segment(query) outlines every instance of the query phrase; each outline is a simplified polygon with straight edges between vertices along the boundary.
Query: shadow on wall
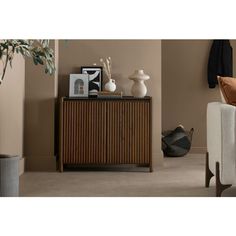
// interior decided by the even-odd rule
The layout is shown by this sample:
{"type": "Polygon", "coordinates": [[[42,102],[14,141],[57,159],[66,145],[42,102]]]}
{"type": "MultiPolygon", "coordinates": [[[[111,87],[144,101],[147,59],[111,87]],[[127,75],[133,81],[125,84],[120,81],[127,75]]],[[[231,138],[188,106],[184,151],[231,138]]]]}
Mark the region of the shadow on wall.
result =
{"type": "Polygon", "coordinates": [[[59,97],[68,96],[69,94],[69,75],[67,74],[63,74],[59,75],[60,86],[58,88],[58,93],[59,97]]]}
{"type": "Polygon", "coordinates": [[[207,68],[210,48],[212,43],[212,40],[163,40],[162,43],[162,130],[172,130],[181,124],[189,131],[193,126],[195,131],[193,139],[191,151],[197,153],[204,153],[206,150],[206,108],[208,103],[212,101],[220,101],[220,96],[218,88],[214,89],[209,89],[207,79],[207,68]]]}
{"type": "MultiPolygon", "coordinates": [[[[128,90],[125,88],[128,86],[124,86],[124,82],[122,82],[126,80],[127,79],[128,81],[128,78],[124,77],[122,74],[118,73],[114,73],[112,77],[116,82],[116,87],[117,85],[116,90],[118,92],[124,91],[128,90]]],[[[130,83],[131,85],[129,91],[131,91],[132,84],[130,83]]],[[[131,95],[127,93],[125,94],[123,95],[131,95]]]]}
{"type": "Polygon", "coordinates": [[[32,99],[28,98],[25,102],[25,118],[24,123],[25,127],[24,138],[24,155],[27,159],[26,160],[26,169],[35,170],[45,170],[43,171],[49,170],[47,165],[40,165],[41,161],[45,159],[44,164],[47,159],[54,159],[54,151],[52,148],[54,145],[54,117],[51,112],[55,106],[55,99],[42,99],[40,100],[36,98],[32,99]]]}

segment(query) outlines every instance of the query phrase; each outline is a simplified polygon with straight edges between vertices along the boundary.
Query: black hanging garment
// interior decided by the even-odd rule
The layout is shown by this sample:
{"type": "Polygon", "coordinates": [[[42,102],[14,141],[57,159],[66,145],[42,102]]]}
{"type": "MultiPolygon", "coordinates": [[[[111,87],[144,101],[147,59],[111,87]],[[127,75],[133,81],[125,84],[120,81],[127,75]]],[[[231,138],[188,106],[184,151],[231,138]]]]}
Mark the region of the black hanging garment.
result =
{"type": "Polygon", "coordinates": [[[233,67],[232,48],[229,40],[213,40],[213,43],[210,52],[208,64],[208,80],[209,88],[215,88],[216,84],[218,84],[217,77],[218,76],[223,76],[228,77],[226,76],[232,77],[233,73],[233,67]]]}

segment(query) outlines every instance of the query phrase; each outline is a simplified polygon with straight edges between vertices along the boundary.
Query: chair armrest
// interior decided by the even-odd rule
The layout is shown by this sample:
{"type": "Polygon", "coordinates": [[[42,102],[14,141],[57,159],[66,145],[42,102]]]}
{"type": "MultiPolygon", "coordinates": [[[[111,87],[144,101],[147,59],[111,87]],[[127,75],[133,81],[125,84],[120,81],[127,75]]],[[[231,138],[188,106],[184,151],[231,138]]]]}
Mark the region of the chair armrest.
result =
{"type": "Polygon", "coordinates": [[[236,107],[226,104],[218,102],[213,102],[208,104],[207,109],[207,148],[209,155],[209,167],[213,174],[215,174],[215,168],[216,162],[220,162],[220,179],[223,184],[233,184],[236,180],[236,137],[235,133],[236,127],[236,107]]]}

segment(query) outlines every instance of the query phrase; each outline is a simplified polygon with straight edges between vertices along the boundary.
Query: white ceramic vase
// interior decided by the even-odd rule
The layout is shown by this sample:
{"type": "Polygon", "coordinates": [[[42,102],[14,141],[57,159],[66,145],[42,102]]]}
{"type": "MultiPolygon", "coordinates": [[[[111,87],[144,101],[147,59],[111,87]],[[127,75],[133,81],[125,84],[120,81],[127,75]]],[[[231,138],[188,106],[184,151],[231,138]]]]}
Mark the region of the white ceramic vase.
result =
{"type": "Polygon", "coordinates": [[[116,80],[110,79],[109,80],[105,85],[105,90],[110,92],[114,92],[116,90],[116,86],[115,81],[116,80]]]}
{"type": "Polygon", "coordinates": [[[134,97],[142,98],[146,96],[147,90],[146,86],[144,82],[145,81],[151,78],[150,77],[150,76],[145,74],[143,70],[135,70],[135,72],[130,76],[129,77],[130,80],[133,80],[134,83],[132,87],[131,92],[134,97]]]}

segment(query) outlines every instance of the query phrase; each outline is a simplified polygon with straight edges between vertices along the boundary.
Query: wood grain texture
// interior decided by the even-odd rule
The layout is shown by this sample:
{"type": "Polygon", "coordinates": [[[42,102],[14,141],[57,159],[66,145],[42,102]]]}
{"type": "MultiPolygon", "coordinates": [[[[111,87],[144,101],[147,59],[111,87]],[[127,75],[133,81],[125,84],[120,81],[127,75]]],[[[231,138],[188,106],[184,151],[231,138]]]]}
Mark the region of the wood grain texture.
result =
{"type": "Polygon", "coordinates": [[[63,106],[63,127],[62,160],[63,164],[105,164],[106,158],[106,143],[102,139],[103,136],[106,129],[106,117],[104,116],[105,112],[106,104],[99,101],[64,101],[63,106]]]}
{"type": "Polygon", "coordinates": [[[63,157],[64,152],[63,148],[65,144],[64,141],[64,122],[63,118],[64,112],[64,106],[63,101],[64,103],[64,98],[61,98],[60,102],[59,125],[59,171],[62,172],[63,172],[63,157]]]}
{"type": "Polygon", "coordinates": [[[60,109],[60,170],[63,171],[63,164],[74,164],[78,165],[83,164],[135,164],[149,166],[151,171],[152,162],[151,157],[151,99],[101,100],[88,100],[62,99],[60,109]]]}
{"type": "Polygon", "coordinates": [[[113,101],[107,102],[107,164],[150,164],[150,155],[149,144],[150,140],[149,135],[150,131],[149,114],[149,101],[130,101],[113,101]]]}

